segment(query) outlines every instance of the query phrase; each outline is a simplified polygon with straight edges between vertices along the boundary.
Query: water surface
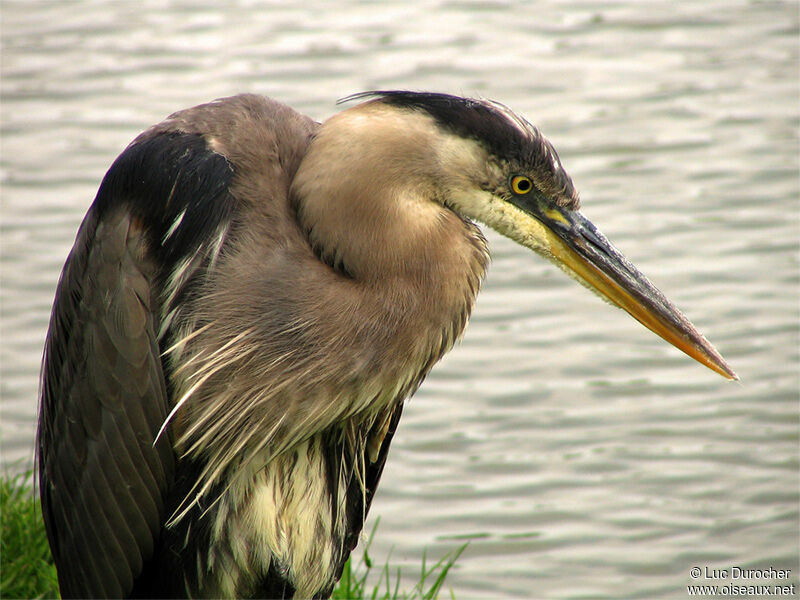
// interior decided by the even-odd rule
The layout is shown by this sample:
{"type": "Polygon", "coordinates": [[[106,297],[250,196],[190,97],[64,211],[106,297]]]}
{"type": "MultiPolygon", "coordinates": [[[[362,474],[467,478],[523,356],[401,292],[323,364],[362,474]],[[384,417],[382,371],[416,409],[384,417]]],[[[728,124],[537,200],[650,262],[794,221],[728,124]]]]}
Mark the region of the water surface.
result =
{"type": "Polygon", "coordinates": [[[448,580],[458,598],[686,598],[690,567],[770,566],[798,571],[798,321],[798,4],[780,2],[598,2],[567,0],[553,3],[454,2],[304,3],[303,8],[258,1],[231,3],[224,11],[214,2],[4,2],[2,9],[2,199],[1,248],[2,419],[0,429],[4,463],[32,459],[40,355],[55,284],[79,223],[111,161],[139,131],[177,109],[241,91],[269,94],[321,120],[336,112],[335,99],[367,89],[410,88],[492,97],[524,113],[551,138],[582,194],[584,212],[687,313],[737,369],[742,382],[731,384],[702,368],[520,247],[490,232],[494,261],[463,343],[436,368],[406,409],[371,515],[382,519],[371,554],[403,568],[410,586],[424,551],[434,558],[471,541],[448,580]]]}

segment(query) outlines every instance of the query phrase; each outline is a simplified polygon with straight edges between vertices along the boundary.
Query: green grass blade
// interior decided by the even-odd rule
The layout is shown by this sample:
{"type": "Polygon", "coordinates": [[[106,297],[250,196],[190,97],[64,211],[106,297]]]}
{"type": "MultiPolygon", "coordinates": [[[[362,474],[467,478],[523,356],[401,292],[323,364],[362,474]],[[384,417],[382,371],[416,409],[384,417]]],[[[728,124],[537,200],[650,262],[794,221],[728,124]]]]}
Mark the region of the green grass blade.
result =
{"type": "Polygon", "coordinates": [[[0,481],[0,598],[55,598],[59,596],[57,578],[44,528],[39,500],[34,497],[32,486],[28,482],[31,476],[31,472],[14,475],[5,474],[0,481]]]}
{"type": "MultiPolygon", "coordinates": [[[[39,500],[33,494],[30,471],[17,475],[0,475],[0,598],[59,598],[57,576],[45,532],[39,500]]],[[[354,565],[351,558],[345,565],[340,581],[331,597],[336,600],[432,600],[438,596],[449,571],[466,547],[462,546],[452,555],[446,555],[429,568],[427,551],[423,555],[419,582],[408,592],[401,591],[401,568],[392,569],[390,565],[391,553],[380,570],[377,583],[369,589],[367,580],[374,566],[369,550],[376,533],[379,520],[377,520],[370,533],[358,564],[354,565]]]]}

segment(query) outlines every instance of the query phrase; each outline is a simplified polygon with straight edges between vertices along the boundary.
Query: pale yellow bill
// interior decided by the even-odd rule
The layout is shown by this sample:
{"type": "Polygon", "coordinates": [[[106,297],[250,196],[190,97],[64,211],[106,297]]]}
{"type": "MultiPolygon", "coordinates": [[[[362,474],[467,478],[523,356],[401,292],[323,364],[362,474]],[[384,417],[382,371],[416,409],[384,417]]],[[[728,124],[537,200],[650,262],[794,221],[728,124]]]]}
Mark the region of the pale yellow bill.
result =
{"type": "Polygon", "coordinates": [[[681,312],[630,263],[578,212],[559,209],[551,209],[536,217],[544,224],[546,241],[552,260],[602,297],[623,309],[649,329],[697,361],[728,379],[737,381],[738,377],[717,351],[697,330],[681,312]]]}

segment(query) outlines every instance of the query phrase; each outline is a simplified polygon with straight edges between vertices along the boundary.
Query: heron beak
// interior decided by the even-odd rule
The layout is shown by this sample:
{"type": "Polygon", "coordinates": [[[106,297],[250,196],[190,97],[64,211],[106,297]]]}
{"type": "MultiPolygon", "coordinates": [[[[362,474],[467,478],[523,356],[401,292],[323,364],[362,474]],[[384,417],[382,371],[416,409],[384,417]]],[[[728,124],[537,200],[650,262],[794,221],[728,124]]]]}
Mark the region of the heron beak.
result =
{"type": "Polygon", "coordinates": [[[579,212],[541,203],[533,207],[527,205],[522,209],[545,227],[536,227],[537,239],[544,235],[545,239],[538,239],[539,247],[556,264],[587,287],[611,303],[623,309],[646,327],[694,359],[728,379],[738,381],[738,377],[712,345],[704,338],[684,315],[579,212]]]}

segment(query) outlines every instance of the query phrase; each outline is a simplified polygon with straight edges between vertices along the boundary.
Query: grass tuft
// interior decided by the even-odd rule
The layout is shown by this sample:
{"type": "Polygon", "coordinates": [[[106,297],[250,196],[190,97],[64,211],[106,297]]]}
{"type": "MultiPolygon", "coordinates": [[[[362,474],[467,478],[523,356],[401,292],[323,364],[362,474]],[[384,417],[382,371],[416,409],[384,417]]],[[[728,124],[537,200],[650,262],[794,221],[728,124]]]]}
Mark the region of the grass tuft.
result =
{"type": "MultiPolygon", "coordinates": [[[[57,576],[45,532],[40,504],[30,485],[31,472],[14,475],[4,474],[0,480],[0,598],[59,598],[57,576]]],[[[379,525],[377,521],[366,542],[364,551],[358,564],[353,567],[352,558],[346,563],[340,581],[332,595],[333,600],[433,600],[437,598],[449,571],[466,547],[466,543],[429,567],[424,554],[418,582],[407,592],[400,589],[401,574],[399,568],[390,570],[389,559],[380,570],[378,582],[370,590],[367,580],[374,566],[368,551],[379,525]]]]}
{"type": "Polygon", "coordinates": [[[30,484],[31,472],[14,475],[6,474],[0,478],[0,598],[55,598],[59,597],[57,578],[44,527],[39,500],[35,498],[30,484]]]}
{"type": "MultiPolygon", "coordinates": [[[[467,546],[466,542],[452,553],[444,556],[431,566],[427,566],[427,557],[424,553],[418,582],[408,592],[400,590],[401,569],[392,570],[389,565],[390,556],[379,572],[379,578],[371,590],[367,588],[367,579],[374,568],[369,550],[379,523],[379,518],[373,527],[366,544],[359,565],[353,566],[351,557],[346,563],[339,583],[332,595],[332,600],[433,600],[437,599],[448,573],[467,546]]],[[[450,597],[454,597],[451,590],[450,597]]]]}

